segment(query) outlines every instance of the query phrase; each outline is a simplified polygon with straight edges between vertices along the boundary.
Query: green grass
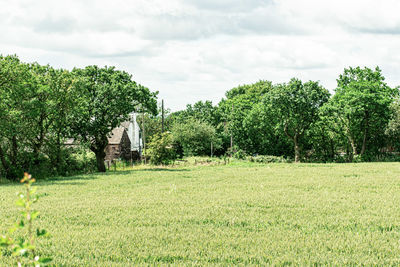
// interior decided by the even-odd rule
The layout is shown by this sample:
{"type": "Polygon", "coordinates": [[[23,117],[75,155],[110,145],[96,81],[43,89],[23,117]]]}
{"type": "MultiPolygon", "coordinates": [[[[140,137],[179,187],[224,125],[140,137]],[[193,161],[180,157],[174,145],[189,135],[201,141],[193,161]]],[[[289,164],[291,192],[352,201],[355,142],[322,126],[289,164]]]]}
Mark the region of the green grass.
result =
{"type": "MultiPolygon", "coordinates": [[[[137,264],[150,265],[247,265],[284,264],[307,265],[315,264],[330,265],[400,265],[400,163],[322,164],[277,164],[263,165],[235,163],[227,166],[211,166],[164,168],[140,168],[130,171],[122,171],[37,182],[38,191],[46,194],[35,206],[42,214],[37,222],[52,234],[51,238],[38,243],[41,253],[52,256],[56,266],[125,266],[137,264]]],[[[4,232],[14,221],[18,213],[14,203],[17,191],[21,189],[21,185],[3,183],[0,187],[0,232],[4,232]]],[[[0,266],[8,266],[12,263],[4,250],[0,266]]]]}

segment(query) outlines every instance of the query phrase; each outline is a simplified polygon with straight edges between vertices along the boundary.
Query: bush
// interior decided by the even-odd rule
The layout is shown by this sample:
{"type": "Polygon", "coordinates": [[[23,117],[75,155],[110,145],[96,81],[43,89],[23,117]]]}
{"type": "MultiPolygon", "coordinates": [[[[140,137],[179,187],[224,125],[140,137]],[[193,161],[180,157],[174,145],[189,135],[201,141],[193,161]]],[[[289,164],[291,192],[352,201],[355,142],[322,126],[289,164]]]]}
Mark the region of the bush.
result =
{"type": "Polygon", "coordinates": [[[181,147],[183,152],[184,156],[203,156],[210,155],[211,149],[211,143],[212,143],[214,151],[219,149],[221,146],[221,140],[217,137],[215,128],[211,125],[205,122],[198,121],[193,119],[189,119],[183,123],[175,123],[172,128],[172,132],[174,141],[177,145],[181,147]]]}
{"type": "Polygon", "coordinates": [[[78,149],[80,150],[71,151],[71,153],[66,156],[65,161],[65,166],[63,169],[63,175],[70,175],[78,173],[88,173],[97,171],[97,167],[96,158],[94,153],[86,150],[84,149],[78,149]]]}
{"type": "Polygon", "coordinates": [[[236,146],[234,146],[233,149],[229,148],[228,149],[226,153],[227,156],[232,155],[233,158],[241,160],[247,159],[246,158],[247,155],[245,151],[241,149],[236,146]]]}
{"type": "Polygon", "coordinates": [[[292,161],[283,157],[273,156],[269,156],[259,155],[257,156],[251,156],[246,159],[250,161],[250,162],[265,163],[289,163],[292,161]]]}
{"type": "Polygon", "coordinates": [[[172,135],[168,132],[159,135],[155,135],[148,144],[148,149],[146,152],[146,157],[149,157],[150,163],[153,164],[158,165],[162,164],[167,165],[173,163],[177,158],[175,149],[173,143],[172,135]]]}

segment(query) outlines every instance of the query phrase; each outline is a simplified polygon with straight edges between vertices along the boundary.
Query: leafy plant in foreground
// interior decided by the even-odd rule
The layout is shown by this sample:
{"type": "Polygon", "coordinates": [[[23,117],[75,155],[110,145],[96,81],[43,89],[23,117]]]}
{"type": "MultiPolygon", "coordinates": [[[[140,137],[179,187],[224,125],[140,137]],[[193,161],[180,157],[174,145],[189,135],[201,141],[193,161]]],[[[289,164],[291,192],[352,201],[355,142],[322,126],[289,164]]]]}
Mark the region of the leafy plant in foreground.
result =
{"type": "Polygon", "coordinates": [[[8,230],[9,234],[4,236],[0,236],[0,246],[2,247],[11,248],[12,254],[16,259],[18,266],[36,266],[34,267],[42,266],[50,262],[51,258],[40,257],[35,250],[35,244],[36,238],[48,236],[47,230],[41,229],[33,230],[33,221],[39,216],[39,212],[32,209],[32,205],[38,201],[39,197],[36,193],[37,188],[31,185],[36,181],[26,172],[20,183],[24,183],[25,188],[25,192],[18,193],[18,200],[16,201],[16,205],[23,208],[21,212],[22,218],[15,223],[13,227],[8,230]],[[22,236],[16,240],[9,236],[19,230],[21,231],[25,230],[22,236]]]}

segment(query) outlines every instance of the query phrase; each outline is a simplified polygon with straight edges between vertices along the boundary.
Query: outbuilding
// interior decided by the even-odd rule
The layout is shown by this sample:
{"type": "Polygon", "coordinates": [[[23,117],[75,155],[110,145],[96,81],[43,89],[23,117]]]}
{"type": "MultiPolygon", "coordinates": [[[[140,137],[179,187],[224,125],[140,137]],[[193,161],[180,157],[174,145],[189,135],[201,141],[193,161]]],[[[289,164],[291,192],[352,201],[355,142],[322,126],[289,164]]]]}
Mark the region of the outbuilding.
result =
{"type": "Polygon", "coordinates": [[[131,158],[131,143],[127,132],[125,128],[121,126],[114,129],[113,130],[109,138],[108,139],[108,144],[105,150],[106,154],[105,160],[112,161],[117,159],[121,159],[130,160],[131,158]]]}

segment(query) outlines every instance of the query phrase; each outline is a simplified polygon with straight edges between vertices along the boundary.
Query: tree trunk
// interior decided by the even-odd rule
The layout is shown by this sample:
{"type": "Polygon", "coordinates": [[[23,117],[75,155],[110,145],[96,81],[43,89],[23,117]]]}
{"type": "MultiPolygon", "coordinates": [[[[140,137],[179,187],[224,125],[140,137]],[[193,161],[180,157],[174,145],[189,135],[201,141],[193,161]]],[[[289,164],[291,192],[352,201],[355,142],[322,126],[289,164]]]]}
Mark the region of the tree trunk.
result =
{"type": "Polygon", "coordinates": [[[55,164],[57,168],[58,171],[62,170],[61,169],[61,139],[60,135],[61,136],[60,132],[57,132],[56,151],[55,164]]]}
{"type": "Polygon", "coordinates": [[[361,155],[363,155],[365,153],[366,149],[367,138],[369,125],[369,114],[367,110],[365,113],[365,124],[363,140],[362,147],[360,154],[361,155]]]}
{"type": "Polygon", "coordinates": [[[8,168],[9,170],[9,165],[5,157],[4,151],[3,150],[1,146],[0,147],[0,161],[2,164],[5,171],[7,172],[8,168]]]}
{"type": "Polygon", "coordinates": [[[335,149],[333,139],[330,139],[330,158],[333,159],[334,159],[335,155],[335,149]]]}
{"type": "Polygon", "coordinates": [[[14,135],[12,138],[12,146],[11,161],[12,165],[16,166],[17,165],[18,151],[18,145],[16,136],[14,135]]]}
{"type": "Polygon", "coordinates": [[[349,136],[350,146],[351,144],[352,150],[353,155],[357,155],[357,148],[355,142],[353,138],[349,136]]]}
{"type": "Polygon", "coordinates": [[[300,148],[298,142],[298,137],[296,134],[293,139],[294,143],[295,155],[295,162],[298,163],[300,162],[300,148]]]}
{"type": "Polygon", "coordinates": [[[10,164],[7,160],[4,151],[0,145],[0,161],[3,166],[3,168],[5,172],[5,177],[8,179],[12,180],[17,181],[19,176],[18,170],[16,165],[10,165],[10,164]]]}
{"type": "Polygon", "coordinates": [[[106,154],[104,150],[103,148],[103,150],[99,150],[95,151],[98,172],[106,172],[106,169],[104,161],[105,159],[106,154]]]}
{"type": "Polygon", "coordinates": [[[367,132],[367,127],[364,131],[364,134],[362,148],[360,153],[361,157],[365,152],[366,148],[367,132]]]}

